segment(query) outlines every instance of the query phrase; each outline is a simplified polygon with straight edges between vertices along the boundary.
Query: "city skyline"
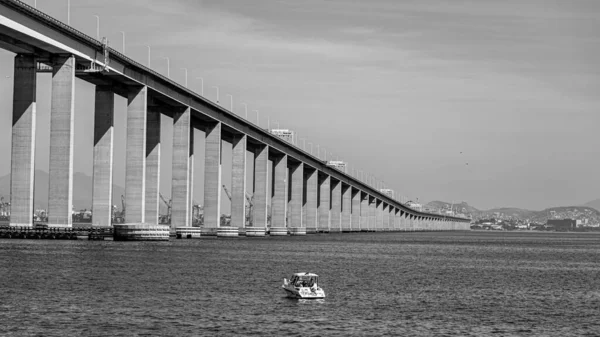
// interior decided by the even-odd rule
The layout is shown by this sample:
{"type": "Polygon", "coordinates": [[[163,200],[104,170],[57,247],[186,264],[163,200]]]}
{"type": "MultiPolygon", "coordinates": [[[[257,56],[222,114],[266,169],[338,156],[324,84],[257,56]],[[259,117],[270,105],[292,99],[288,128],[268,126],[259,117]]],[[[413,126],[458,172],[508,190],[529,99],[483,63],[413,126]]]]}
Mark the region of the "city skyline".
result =
{"type": "MultiPolygon", "coordinates": [[[[600,165],[595,130],[600,121],[598,93],[600,82],[598,75],[598,23],[599,6],[592,1],[542,6],[541,1],[495,3],[491,1],[427,2],[374,1],[367,4],[339,1],[321,2],[263,1],[257,4],[179,1],[159,3],[105,1],[102,5],[80,0],[71,9],[71,25],[91,36],[95,36],[95,14],[100,17],[101,36],[108,36],[114,49],[121,50],[120,30],[126,33],[127,55],[146,65],[148,44],[152,49],[152,68],[166,75],[168,56],[171,78],[184,84],[184,68],[189,69],[189,86],[199,92],[201,76],[206,97],[216,101],[214,85],[221,89],[221,105],[230,108],[225,93],[233,94],[235,113],[242,113],[241,102],[248,103],[249,120],[254,121],[254,110],[259,110],[263,128],[267,126],[267,118],[334,153],[353,168],[374,174],[398,195],[421,200],[465,201],[484,210],[498,206],[514,206],[531,209],[580,204],[599,198],[600,179],[594,170],[600,165]],[[310,25],[301,19],[310,16],[310,25]],[[369,16],[358,15],[368,9],[369,16]]],[[[47,128],[49,104],[49,75],[41,75],[38,84],[38,148],[35,167],[47,171],[47,128]]],[[[115,184],[124,185],[124,130],[124,100],[118,97],[116,110],[115,157],[115,184]]],[[[76,126],[92,126],[93,85],[77,81],[76,126]]],[[[92,135],[75,131],[75,171],[91,175],[92,135]]],[[[0,103],[8,107],[12,105],[12,54],[0,51],[0,103]]],[[[170,192],[170,138],[164,136],[161,189],[170,192]]],[[[10,155],[10,112],[0,116],[0,152],[10,155]]],[[[65,22],[66,8],[40,1],[37,8],[65,22]]],[[[9,160],[0,164],[0,176],[10,172],[9,160]]],[[[196,175],[202,175],[203,162],[196,157],[196,175]]],[[[196,179],[195,195],[202,194],[202,179],[196,179]]],[[[230,178],[224,170],[224,184],[230,178]]]]}

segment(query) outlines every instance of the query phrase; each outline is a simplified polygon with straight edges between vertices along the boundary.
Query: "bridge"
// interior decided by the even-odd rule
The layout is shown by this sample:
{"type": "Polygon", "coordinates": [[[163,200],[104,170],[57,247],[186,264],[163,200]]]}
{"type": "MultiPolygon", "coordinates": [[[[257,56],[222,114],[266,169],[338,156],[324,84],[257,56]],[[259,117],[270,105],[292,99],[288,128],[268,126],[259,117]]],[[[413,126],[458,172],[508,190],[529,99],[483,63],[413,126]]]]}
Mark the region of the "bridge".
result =
{"type": "Polygon", "coordinates": [[[268,228],[268,211],[269,195],[271,208],[270,235],[302,235],[320,232],[469,230],[469,219],[419,211],[406,206],[370,184],[332,167],[310,153],[231,112],[217,104],[94,39],[20,1],[14,0],[0,0],[0,47],[15,54],[11,168],[11,226],[32,227],[34,183],[36,116],[36,75],[41,72],[51,72],[50,142],[48,226],[54,228],[72,228],[74,111],[75,77],[95,85],[93,172],[93,226],[110,228],[112,215],[113,143],[115,94],[127,99],[125,195],[126,219],[128,223],[158,224],[159,215],[159,171],[161,115],[170,116],[173,121],[171,229],[192,227],[192,190],[195,177],[193,163],[194,155],[204,155],[204,224],[201,230],[202,235],[217,236],[235,236],[250,230],[260,237],[268,228]],[[221,226],[222,141],[232,143],[231,221],[228,226],[221,226]],[[203,130],[205,134],[205,154],[195,153],[193,129],[203,130]],[[246,222],[247,192],[252,193],[253,225],[249,228],[246,222]],[[247,165],[253,165],[253,191],[246,191],[247,165]],[[253,162],[247,162],[246,152],[254,153],[253,162]],[[273,174],[267,172],[271,161],[273,174]],[[270,180],[273,187],[272,192],[268,190],[270,180]]]}

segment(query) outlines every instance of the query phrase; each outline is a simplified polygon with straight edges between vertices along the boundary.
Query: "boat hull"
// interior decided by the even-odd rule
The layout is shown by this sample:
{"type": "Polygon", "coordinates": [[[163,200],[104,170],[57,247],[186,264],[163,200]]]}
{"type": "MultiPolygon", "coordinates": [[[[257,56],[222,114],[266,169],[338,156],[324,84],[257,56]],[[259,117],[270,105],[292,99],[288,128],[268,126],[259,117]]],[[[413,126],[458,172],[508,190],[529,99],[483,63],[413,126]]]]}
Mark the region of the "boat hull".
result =
{"type": "Polygon", "coordinates": [[[294,288],[282,286],[288,298],[303,299],[321,299],[325,298],[325,292],[320,288],[318,288],[314,291],[307,287],[301,288],[294,288]]]}

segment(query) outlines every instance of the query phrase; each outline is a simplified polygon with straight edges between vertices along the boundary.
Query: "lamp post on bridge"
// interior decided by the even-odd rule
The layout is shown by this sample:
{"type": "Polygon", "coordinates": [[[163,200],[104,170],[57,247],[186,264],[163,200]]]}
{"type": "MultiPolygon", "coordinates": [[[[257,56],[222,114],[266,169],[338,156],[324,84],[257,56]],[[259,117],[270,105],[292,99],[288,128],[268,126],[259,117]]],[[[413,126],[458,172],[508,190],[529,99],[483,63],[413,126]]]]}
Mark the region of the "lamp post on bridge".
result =
{"type": "Polygon", "coordinates": [[[122,53],[125,54],[125,33],[124,31],[120,31],[120,32],[122,35],[122,53]]]}
{"type": "Polygon", "coordinates": [[[202,77],[196,77],[196,79],[200,79],[201,81],[201,96],[204,96],[204,81],[202,77]]]}
{"type": "Polygon", "coordinates": [[[170,78],[170,58],[165,56],[165,57],[162,58],[165,59],[166,59],[167,63],[167,78],[170,78]]]}
{"type": "Polygon", "coordinates": [[[219,101],[219,87],[217,86],[213,86],[211,87],[216,89],[217,98],[216,103],[219,104],[220,104],[219,101]]]}
{"type": "Polygon", "coordinates": [[[180,69],[184,70],[185,74],[185,86],[187,89],[188,85],[188,69],[186,68],[182,68],[180,69]]]}
{"type": "Polygon", "coordinates": [[[148,68],[152,67],[151,66],[151,47],[148,45],[146,46],[148,50],[148,68]]]}
{"type": "Polygon", "coordinates": [[[229,94],[227,94],[225,95],[230,97],[230,103],[231,111],[233,114],[234,110],[233,99],[233,95],[229,94]]]}
{"type": "Polygon", "coordinates": [[[96,19],[96,38],[99,42],[100,38],[100,19],[99,15],[93,15],[96,19]]]}
{"type": "Polygon", "coordinates": [[[256,125],[259,126],[260,126],[259,115],[259,111],[257,110],[253,110],[255,113],[256,111],[257,121],[256,125]]]}
{"type": "Polygon", "coordinates": [[[67,0],[67,24],[70,25],[70,13],[71,1],[69,0],[67,0]]]}
{"type": "Polygon", "coordinates": [[[245,103],[241,103],[245,108],[245,119],[248,120],[248,115],[247,104],[245,103]]]}
{"type": "Polygon", "coordinates": [[[310,147],[310,153],[312,156],[313,152],[313,144],[310,142],[309,141],[310,147]]]}

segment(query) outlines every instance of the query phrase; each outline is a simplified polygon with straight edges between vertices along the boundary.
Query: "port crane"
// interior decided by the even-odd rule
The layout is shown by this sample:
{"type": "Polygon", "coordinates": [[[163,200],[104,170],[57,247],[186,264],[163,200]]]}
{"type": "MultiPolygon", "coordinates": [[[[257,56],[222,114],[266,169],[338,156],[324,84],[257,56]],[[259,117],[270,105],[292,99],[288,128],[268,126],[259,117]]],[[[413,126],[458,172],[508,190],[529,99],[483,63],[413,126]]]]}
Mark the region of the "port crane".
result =
{"type": "Polygon", "coordinates": [[[169,199],[168,203],[161,193],[159,193],[160,197],[163,202],[167,207],[167,213],[166,218],[165,220],[162,216],[161,219],[161,223],[169,224],[171,223],[172,209],[172,199],[169,199]]]}
{"type": "MultiPolygon", "coordinates": [[[[248,203],[246,206],[246,221],[248,225],[248,226],[252,226],[253,222],[252,220],[253,210],[253,195],[251,195],[247,192],[245,192],[245,196],[248,203]]],[[[232,198],[232,197],[225,185],[222,185],[223,189],[231,202],[232,198]]]]}

